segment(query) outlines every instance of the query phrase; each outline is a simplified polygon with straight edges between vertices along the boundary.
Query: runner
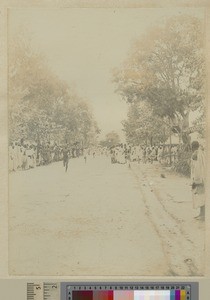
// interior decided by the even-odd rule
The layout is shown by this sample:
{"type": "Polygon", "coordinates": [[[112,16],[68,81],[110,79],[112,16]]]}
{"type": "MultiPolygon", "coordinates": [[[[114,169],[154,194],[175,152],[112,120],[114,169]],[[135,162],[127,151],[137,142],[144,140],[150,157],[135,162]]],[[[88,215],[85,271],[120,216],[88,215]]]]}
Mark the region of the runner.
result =
{"type": "Polygon", "coordinates": [[[84,149],[83,153],[85,164],[87,161],[87,153],[88,155],[87,149],[84,149]]]}
{"type": "Polygon", "coordinates": [[[63,149],[63,165],[65,168],[65,170],[67,173],[69,160],[70,152],[67,144],[63,149]]]}

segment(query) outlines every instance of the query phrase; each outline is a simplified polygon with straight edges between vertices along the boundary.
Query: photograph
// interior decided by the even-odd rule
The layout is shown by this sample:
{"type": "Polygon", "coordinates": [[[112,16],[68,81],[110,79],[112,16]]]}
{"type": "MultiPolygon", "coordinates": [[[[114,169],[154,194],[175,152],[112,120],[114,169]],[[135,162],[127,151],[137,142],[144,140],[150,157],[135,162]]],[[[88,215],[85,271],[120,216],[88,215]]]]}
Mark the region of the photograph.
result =
{"type": "Polygon", "coordinates": [[[7,51],[8,63],[8,174],[9,179],[8,220],[8,254],[9,276],[148,276],[189,277],[205,275],[206,242],[206,206],[207,172],[206,168],[207,152],[207,96],[206,21],[205,8],[193,7],[137,8],[64,8],[19,7],[8,9],[7,51]]]}

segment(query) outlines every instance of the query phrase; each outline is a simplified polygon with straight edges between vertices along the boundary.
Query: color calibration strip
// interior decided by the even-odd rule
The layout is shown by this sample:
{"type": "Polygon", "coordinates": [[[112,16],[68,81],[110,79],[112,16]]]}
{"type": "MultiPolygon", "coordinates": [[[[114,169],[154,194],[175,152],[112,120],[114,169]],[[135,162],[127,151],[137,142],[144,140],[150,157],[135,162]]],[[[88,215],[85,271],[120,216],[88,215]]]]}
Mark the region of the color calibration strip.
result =
{"type": "Polygon", "coordinates": [[[70,286],[66,286],[66,300],[191,300],[191,285],[180,286],[174,285],[167,285],[165,286],[157,285],[127,286],[101,286],[97,285],[93,286],[74,286],[68,285],[70,286]]]}
{"type": "Polygon", "coordinates": [[[31,282],[27,284],[27,300],[199,300],[199,286],[198,282],[170,282],[166,283],[160,282],[134,282],[132,283],[120,282],[52,282],[31,282]]]}
{"type": "Polygon", "coordinates": [[[186,290],[144,290],[140,291],[73,291],[72,294],[72,299],[70,300],[187,300],[187,294],[186,290]]]}

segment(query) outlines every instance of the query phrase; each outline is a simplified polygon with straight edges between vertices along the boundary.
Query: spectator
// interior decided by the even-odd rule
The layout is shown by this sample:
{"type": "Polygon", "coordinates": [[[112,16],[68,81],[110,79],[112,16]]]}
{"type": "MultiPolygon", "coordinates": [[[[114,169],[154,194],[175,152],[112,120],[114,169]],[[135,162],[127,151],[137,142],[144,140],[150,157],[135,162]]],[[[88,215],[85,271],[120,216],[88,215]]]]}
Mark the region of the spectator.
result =
{"type": "Polygon", "coordinates": [[[194,141],[191,145],[192,151],[193,152],[191,158],[191,172],[192,188],[192,192],[193,208],[198,209],[196,208],[200,208],[200,212],[196,219],[203,220],[205,219],[205,161],[204,152],[201,148],[198,141],[194,141]]]}

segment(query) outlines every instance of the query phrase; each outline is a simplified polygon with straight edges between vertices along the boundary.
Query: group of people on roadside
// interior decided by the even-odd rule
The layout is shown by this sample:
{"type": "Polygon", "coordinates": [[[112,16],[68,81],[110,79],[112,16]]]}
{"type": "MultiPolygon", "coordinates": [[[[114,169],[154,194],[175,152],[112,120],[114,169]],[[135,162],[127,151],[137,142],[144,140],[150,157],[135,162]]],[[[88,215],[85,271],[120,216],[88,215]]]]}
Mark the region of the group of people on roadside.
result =
{"type": "Polygon", "coordinates": [[[163,164],[168,164],[175,163],[177,160],[178,147],[177,145],[173,145],[169,146],[170,145],[148,146],[143,146],[139,145],[137,146],[133,146],[125,144],[120,144],[115,146],[111,147],[110,151],[111,159],[111,163],[118,163],[123,164],[127,162],[132,162],[136,161],[139,163],[140,161],[144,163],[154,163],[152,162],[157,161],[163,164]]]}
{"type": "Polygon", "coordinates": [[[33,144],[22,144],[18,142],[15,142],[10,144],[9,149],[9,171],[25,170],[36,167],[37,161],[36,163],[37,152],[37,146],[33,144]]]}
{"type": "MultiPolygon", "coordinates": [[[[43,165],[47,165],[53,162],[61,161],[63,160],[64,152],[65,145],[60,145],[56,143],[51,144],[50,142],[43,142],[38,144],[34,142],[25,142],[17,141],[15,142],[11,142],[9,146],[9,171],[27,170],[39,166],[43,165]]],[[[69,147],[69,155],[73,158],[79,157],[83,154],[81,149],[73,147],[69,147]]]]}
{"type": "MultiPolygon", "coordinates": [[[[180,146],[174,145],[170,146],[166,145],[152,146],[147,147],[145,146],[133,146],[125,144],[119,144],[108,149],[105,147],[99,147],[83,149],[75,148],[67,144],[63,145],[44,143],[38,144],[34,143],[12,142],[9,147],[9,171],[26,170],[42,165],[46,165],[52,162],[62,161],[67,172],[69,159],[83,156],[86,162],[89,156],[95,158],[96,155],[100,155],[111,156],[111,163],[125,164],[128,162],[133,162],[152,163],[156,161],[162,164],[172,164],[177,161],[177,154],[180,146]]],[[[191,145],[192,154],[191,159],[191,179],[193,202],[193,207],[196,209],[200,208],[200,214],[195,218],[202,220],[205,218],[205,172],[205,157],[203,148],[198,141],[194,141],[191,145]]]]}

